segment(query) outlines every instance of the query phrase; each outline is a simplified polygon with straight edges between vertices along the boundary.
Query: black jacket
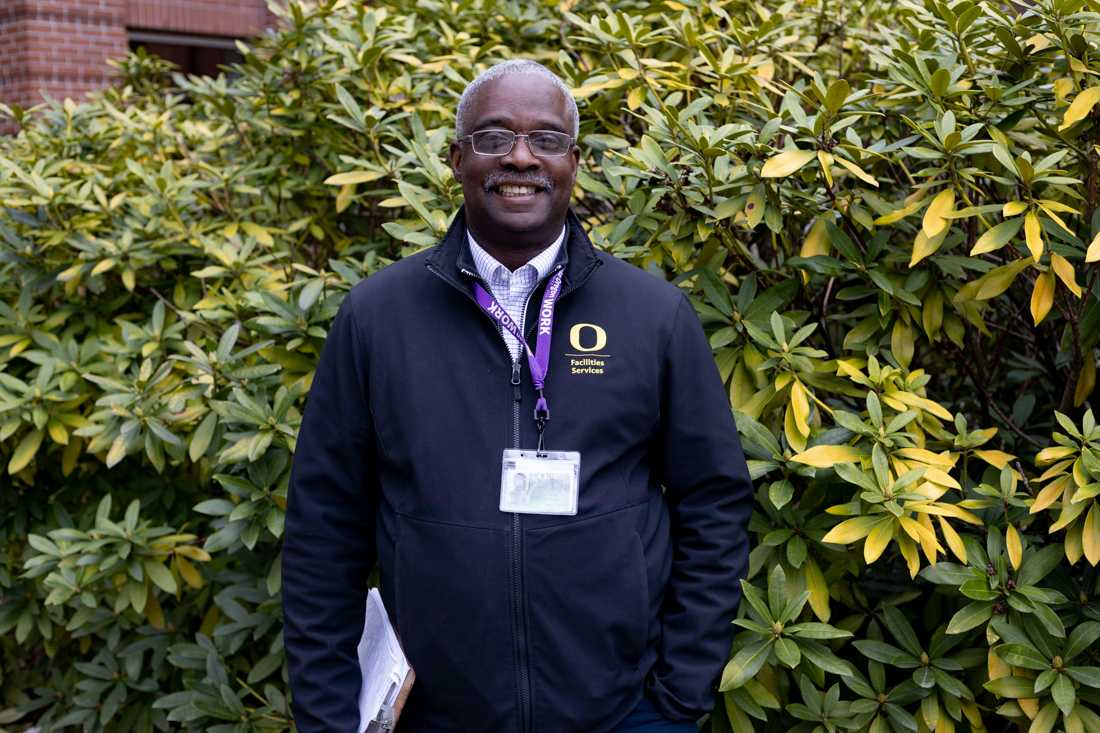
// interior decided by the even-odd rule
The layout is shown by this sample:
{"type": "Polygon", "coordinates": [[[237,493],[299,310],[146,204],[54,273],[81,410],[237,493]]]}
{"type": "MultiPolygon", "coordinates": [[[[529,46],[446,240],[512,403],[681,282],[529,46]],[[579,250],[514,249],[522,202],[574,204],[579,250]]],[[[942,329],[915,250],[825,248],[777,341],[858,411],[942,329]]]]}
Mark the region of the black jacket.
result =
{"type": "MultiPolygon", "coordinates": [[[[713,704],[713,687],[731,648],[732,626],[747,562],[751,485],[723,386],[695,312],[679,288],[593,248],[573,212],[556,268],[564,267],[564,282],[557,306],[546,391],[552,414],[546,432],[546,448],[581,452],[580,507],[575,517],[503,514],[498,508],[502,449],[536,444],[534,393],[525,359],[519,362],[520,386],[512,385],[515,366],[497,326],[474,301],[470,285],[476,276],[461,210],[440,245],[391,265],[353,288],[332,323],[309,395],[293,463],[282,569],[286,643],[297,726],[302,733],[353,731],[358,720],[356,647],[362,625],[368,574],[377,558],[382,596],[418,678],[398,728],[401,732],[574,733],[609,730],[634,707],[645,690],[665,717],[696,719],[713,704]]],[[[542,282],[529,301],[526,328],[531,345],[542,282]]]]}

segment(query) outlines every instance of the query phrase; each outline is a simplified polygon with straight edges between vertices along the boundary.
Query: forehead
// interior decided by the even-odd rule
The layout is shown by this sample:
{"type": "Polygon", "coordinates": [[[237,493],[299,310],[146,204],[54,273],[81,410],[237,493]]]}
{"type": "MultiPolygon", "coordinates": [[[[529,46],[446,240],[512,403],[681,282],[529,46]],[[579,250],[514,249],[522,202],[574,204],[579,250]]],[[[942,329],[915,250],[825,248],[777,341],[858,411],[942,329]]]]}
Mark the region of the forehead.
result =
{"type": "Polygon", "coordinates": [[[533,129],[549,129],[571,132],[572,118],[570,105],[556,84],[536,74],[518,73],[508,74],[488,82],[480,87],[471,103],[468,122],[470,130],[499,126],[518,131],[533,129]]]}

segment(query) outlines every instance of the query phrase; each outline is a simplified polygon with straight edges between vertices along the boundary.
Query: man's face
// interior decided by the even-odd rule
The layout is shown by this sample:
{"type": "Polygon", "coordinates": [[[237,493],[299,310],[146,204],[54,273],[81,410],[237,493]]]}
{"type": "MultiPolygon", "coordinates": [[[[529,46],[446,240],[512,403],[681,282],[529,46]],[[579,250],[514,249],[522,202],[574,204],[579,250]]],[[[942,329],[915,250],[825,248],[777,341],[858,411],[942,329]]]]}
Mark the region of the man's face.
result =
{"type": "MultiPolygon", "coordinates": [[[[533,155],[526,138],[520,138],[506,156],[488,156],[475,153],[469,142],[453,143],[450,150],[450,160],[456,179],[462,183],[468,224],[478,239],[502,247],[547,244],[559,234],[570,199],[579,160],[579,149],[574,145],[567,154],[555,157],[533,155]],[[514,185],[534,187],[534,192],[516,195],[514,185]]],[[[488,129],[505,129],[517,133],[528,133],[534,130],[551,130],[573,135],[571,109],[560,90],[548,80],[533,74],[509,74],[485,84],[478,91],[468,112],[466,134],[488,129]]]]}

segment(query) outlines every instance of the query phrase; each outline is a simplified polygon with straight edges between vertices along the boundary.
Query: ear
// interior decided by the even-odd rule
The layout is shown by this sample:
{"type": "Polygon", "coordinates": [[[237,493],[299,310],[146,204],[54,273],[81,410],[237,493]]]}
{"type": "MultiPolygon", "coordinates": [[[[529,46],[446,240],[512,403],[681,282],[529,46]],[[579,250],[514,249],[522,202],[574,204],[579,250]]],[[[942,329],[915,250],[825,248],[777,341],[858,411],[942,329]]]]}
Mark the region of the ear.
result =
{"type": "Polygon", "coordinates": [[[461,171],[462,155],[462,144],[457,142],[452,142],[449,149],[448,157],[455,180],[461,183],[462,179],[461,171]]]}

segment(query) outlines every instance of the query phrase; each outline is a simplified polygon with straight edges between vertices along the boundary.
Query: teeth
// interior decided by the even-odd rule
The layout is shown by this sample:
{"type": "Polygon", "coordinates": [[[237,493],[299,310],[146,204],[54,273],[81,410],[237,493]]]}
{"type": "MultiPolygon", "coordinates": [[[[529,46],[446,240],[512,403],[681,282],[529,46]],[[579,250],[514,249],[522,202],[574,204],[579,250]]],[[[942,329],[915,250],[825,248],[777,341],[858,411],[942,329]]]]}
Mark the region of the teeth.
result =
{"type": "Polygon", "coordinates": [[[528,186],[510,185],[506,184],[500,186],[499,190],[502,195],[509,196],[514,196],[531,195],[536,192],[536,188],[532,186],[528,186]]]}

